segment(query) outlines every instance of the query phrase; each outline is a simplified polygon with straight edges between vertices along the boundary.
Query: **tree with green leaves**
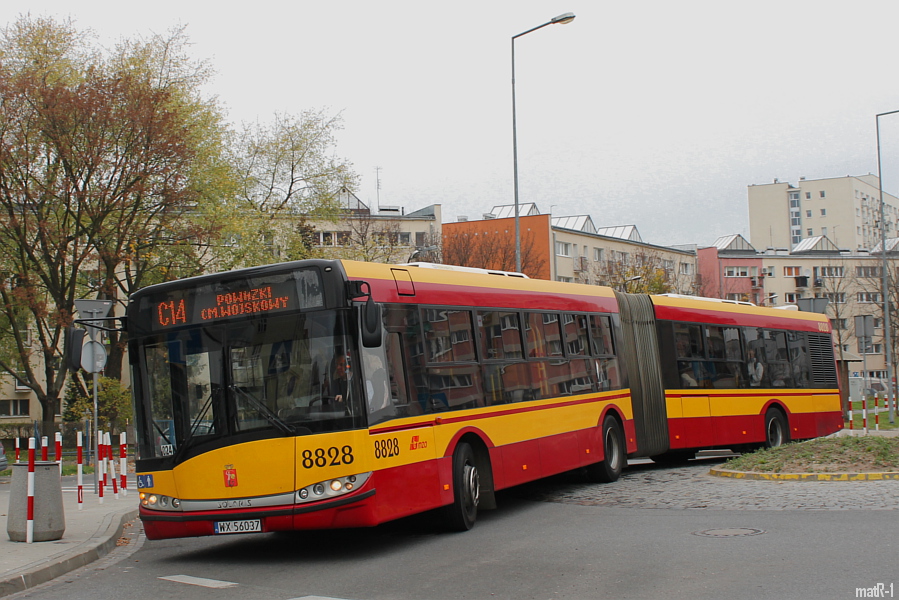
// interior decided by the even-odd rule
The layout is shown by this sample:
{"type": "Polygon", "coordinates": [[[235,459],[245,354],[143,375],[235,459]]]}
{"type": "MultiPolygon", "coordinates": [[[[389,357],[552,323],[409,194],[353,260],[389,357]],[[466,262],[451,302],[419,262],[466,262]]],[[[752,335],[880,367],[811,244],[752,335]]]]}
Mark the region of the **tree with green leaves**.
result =
{"type": "Polygon", "coordinates": [[[341,116],[331,116],[322,110],[307,110],[298,115],[276,114],[271,123],[246,124],[234,135],[230,148],[230,159],[236,174],[236,196],[224,238],[232,251],[222,255],[217,267],[221,270],[312,257],[316,252],[308,220],[336,221],[342,215],[338,195],[341,188],[354,188],[359,180],[350,163],[335,156],[336,133],[342,126],[341,116]]]}
{"type": "MultiPolygon", "coordinates": [[[[97,428],[104,430],[122,432],[133,419],[133,413],[130,389],[122,387],[120,380],[108,377],[99,377],[98,382],[97,404],[98,420],[97,428]]],[[[83,385],[79,385],[73,380],[67,388],[65,399],[65,408],[63,412],[63,420],[67,422],[78,422],[89,421],[93,419],[93,399],[92,388],[90,393],[85,393],[83,385]]]]}
{"type": "MultiPolygon", "coordinates": [[[[95,40],[68,21],[24,17],[0,31],[0,273],[0,368],[34,391],[41,404],[45,422],[53,419],[66,374],[61,359],[64,327],[72,322],[75,299],[84,297],[121,298],[144,285],[171,277],[171,273],[194,274],[203,268],[196,247],[222,227],[211,215],[206,221],[184,218],[191,213],[216,214],[201,208],[215,200],[207,184],[220,179],[215,172],[228,170],[222,154],[224,129],[214,101],[202,99],[198,90],[209,70],[187,58],[183,30],[139,42],[123,42],[111,52],[102,52],[95,40]]],[[[119,377],[121,370],[121,346],[114,341],[107,373],[119,377]]]]}

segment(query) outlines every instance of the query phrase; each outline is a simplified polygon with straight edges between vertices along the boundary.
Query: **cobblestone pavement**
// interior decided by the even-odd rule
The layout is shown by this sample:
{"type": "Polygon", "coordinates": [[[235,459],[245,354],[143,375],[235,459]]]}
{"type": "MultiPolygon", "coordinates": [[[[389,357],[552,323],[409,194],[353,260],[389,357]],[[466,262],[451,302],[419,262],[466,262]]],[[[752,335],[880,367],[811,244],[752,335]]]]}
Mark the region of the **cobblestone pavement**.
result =
{"type": "Polygon", "coordinates": [[[575,476],[567,475],[534,483],[521,488],[521,495],[532,500],[599,506],[655,509],[720,510],[899,510],[899,481],[777,481],[733,479],[709,475],[709,469],[721,462],[717,460],[695,460],[683,466],[665,467],[653,464],[630,465],[617,482],[606,484],[591,484],[579,482],[575,476]]]}

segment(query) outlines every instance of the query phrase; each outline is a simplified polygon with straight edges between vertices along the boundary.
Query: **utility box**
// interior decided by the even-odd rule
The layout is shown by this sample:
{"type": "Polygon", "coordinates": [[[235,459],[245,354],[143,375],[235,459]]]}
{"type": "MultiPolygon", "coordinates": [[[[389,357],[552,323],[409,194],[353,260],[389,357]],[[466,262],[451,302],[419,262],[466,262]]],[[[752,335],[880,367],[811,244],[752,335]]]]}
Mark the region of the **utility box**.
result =
{"type": "MultiPolygon", "coordinates": [[[[55,462],[36,462],[34,469],[34,507],[33,542],[60,540],[65,532],[65,518],[62,497],[62,490],[60,478],[60,465],[55,462]]],[[[7,515],[7,531],[10,540],[17,542],[27,542],[28,498],[28,463],[14,463],[9,497],[9,507],[7,515]]]]}

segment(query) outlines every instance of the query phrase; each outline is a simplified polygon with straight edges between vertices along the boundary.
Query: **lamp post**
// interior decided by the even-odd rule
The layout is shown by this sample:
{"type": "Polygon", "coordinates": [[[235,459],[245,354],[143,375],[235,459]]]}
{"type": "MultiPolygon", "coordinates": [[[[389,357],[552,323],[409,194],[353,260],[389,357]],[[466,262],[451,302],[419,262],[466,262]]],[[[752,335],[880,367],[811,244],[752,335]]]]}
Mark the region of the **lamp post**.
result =
{"type": "Polygon", "coordinates": [[[637,275],[626,279],[622,282],[620,291],[626,293],[628,292],[628,283],[635,281],[638,281],[642,279],[642,275],[637,275]]]}
{"type": "Polygon", "coordinates": [[[888,394],[889,420],[891,424],[895,422],[895,392],[892,380],[891,322],[889,309],[887,245],[881,162],[881,150],[879,121],[880,117],[899,113],[899,110],[876,114],[877,167],[878,171],[879,203],[882,262],[882,288],[884,357],[886,365],[888,394]]]}
{"type": "Polygon", "coordinates": [[[515,256],[516,272],[522,272],[521,265],[521,254],[519,208],[518,164],[517,149],[517,132],[516,109],[515,80],[515,39],[549,25],[556,24],[568,24],[575,19],[574,13],[568,12],[557,16],[545,23],[514,36],[511,39],[512,83],[512,113],[513,135],[513,157],[514,179],[514,211],[515,233],[515,256]]]}

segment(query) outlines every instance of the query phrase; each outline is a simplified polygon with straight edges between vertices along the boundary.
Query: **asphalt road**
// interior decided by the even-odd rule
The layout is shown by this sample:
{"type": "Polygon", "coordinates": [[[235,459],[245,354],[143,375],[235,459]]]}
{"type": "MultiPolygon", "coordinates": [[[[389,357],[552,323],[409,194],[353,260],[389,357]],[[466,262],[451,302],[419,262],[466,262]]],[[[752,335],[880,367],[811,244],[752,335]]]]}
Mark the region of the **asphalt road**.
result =
{"type": "Polygon", "coordinates": [[[276,600],[326,598],[354,600],[535,599],[822,599],[857,598],[856,589],[883,585],[888,598],[892,584],[899,595],[899,482],[751,482],[760,486],[707,476],[708,463],[675,469],[641,466],[629,469],[621,481],[603,486],[584,485],[566,476],[502,493],[499,510],[482,513],[473,531],[450,535],[433,528],[427,514],[373,529],[289,534],[269,534],[147,542],[139,536],[100,562],[12,598],[118,600],[203,599],[276,600]],[[729,508],[731,500],[748,496],[758,499],[729,508]],[[856,506],[843,499],[859,496],[867,499],[856,506]],[[704,496],[706,505],[684,506],[704,496]]]}

